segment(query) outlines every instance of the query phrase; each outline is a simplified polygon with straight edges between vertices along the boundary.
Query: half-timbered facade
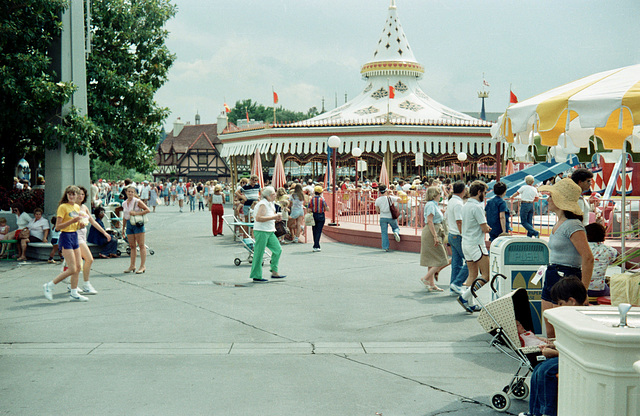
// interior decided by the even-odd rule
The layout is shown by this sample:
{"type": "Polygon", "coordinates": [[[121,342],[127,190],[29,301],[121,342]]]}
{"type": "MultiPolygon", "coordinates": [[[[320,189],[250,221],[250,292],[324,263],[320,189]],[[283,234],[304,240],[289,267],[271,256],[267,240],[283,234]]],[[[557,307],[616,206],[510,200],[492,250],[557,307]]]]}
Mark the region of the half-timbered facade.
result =
{"type": "Polygon", "coordinates": [[[156,180],[177,179],[200,181],[205,181],[214,179],[226,181],[230,178],[230,170],[224,159],[220,157],[221,144],[217,134],[217,124],[201,124],[191,125],[182,123],[179,119],[174,123],[174,127],[158,148],[156,156],[157,168],[153,175],[156,180]]]}

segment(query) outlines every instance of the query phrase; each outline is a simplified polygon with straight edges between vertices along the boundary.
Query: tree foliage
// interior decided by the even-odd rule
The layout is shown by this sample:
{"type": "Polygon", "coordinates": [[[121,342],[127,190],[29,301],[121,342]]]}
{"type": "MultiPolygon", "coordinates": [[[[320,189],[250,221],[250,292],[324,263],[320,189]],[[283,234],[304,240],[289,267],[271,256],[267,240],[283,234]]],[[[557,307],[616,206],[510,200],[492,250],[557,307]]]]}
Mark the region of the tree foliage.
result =
{"type": "Polygon", "coordinates": [[[168,71],[175,59],[164,43],[169,32],[164,28],[166,22],[175,15],[176,9],[168,0],[149,0],[133,2],[127,0],[93,1],[92,18],[92,50],[87,63],[89,116],[100,127],[101,135],[92,142],[92,154],[105,162],[118,163],[126,168],[135,168],[141,172],[150,171],[153,167],[156,146],[160,139],[163,121],[168,115],[168,109],[159,107],[154,100],[154,94],[167,80],[168,71]]]}
{"type": "MultiPolygon", "coordinates": [[[[235,124],[239,120],[246,120],[248,114],[249,118],[258,121],[262,121],[269,123],[273,123],[273,107],[268,107],[248,99],[235,102],[235,105],[228,114],[228,119],[235,124]]],[[[294,122],[308,119],[320,114],[315,106],[311,108],[305,113],[289,110],[281,106],[276,108],[276,122],[294,122]]]]}
{"type": "Polygon", "coordinates": [[[2,126],[2,135],[0,139],[0,184],[10,187],[17,162],[23,157],[33,162],[43,160],[45,148],[56,148],[60,139],[70,150],[85,154],[88,148],[88,139],[96,132],[93,123],[73,110],[63,119],[61,113],[62,106],[69,101],[76,86],[68,82],[59,82],[58,74],[54,73],[51,67],[52,58],[50,52],[52,45],[62,31],[61,15],[67,6],[67,0],[5,0],[0,3],[0,122],[2,126]]]}

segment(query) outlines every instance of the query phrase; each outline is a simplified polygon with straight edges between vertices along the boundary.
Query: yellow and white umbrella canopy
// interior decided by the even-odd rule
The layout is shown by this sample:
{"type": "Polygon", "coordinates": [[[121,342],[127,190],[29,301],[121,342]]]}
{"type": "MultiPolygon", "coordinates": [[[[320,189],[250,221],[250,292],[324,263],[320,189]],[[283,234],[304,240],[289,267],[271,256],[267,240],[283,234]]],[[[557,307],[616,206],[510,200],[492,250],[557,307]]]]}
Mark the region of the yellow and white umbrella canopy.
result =
{"type": "Polygon", "coordinates": [[[640,72],[640,65],[634,65],[591,75],[545,92],[509,107],[501,117],[492,133],[494,137],[515,144],[532,144],[532,138],[535,133],[539,133],[543,146],[560,146],[566,150],[588,147],[591,136],[599,137],[605,149],[624,149],[623,144],[627,139],[631,142],[633,151],[640,151],[640,72]]]}

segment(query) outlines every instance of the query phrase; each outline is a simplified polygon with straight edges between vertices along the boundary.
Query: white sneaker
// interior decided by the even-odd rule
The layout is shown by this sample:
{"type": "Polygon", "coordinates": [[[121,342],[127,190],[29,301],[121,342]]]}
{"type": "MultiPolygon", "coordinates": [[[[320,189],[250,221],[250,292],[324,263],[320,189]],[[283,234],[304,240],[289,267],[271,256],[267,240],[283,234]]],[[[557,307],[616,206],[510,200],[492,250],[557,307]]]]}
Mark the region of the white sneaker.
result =
{"type": "Polygon", "coordinates": [[[400,236],[398,232],[394,232],[393,234],[395,238],[396,241],[398,242],[402,241],[401,240],[400,236]]]}
{"type": "Polygon", "coordinates": [[[450,295],[453,296],[458,296],[462,295],[463,291],[463,288],[454,284],[450,284],[449,288],[450,290],[450,295]]]}
{"type": "Polygon", "coordinates": [[[320,252],[321,251],[320,248],[313,248],[313,252],[320,252]]]}
{"type": "Polygon", "coordinates": [[[86,297],[78,293],[76,296],[70,293],[69,298],[70,301],[87,301],[90,300],[86,297]]]}
{"type": "Polygon", "coordinates": [[[53,286],[52,288],[49,282],[43,285],[44,295],[47,300],[52,301],[53,299],[52,295],[53,293],[53,286]]]}
{"type": "MultiPolygon", "coordinates": [[[[79,285],[77,288],[78,293],[83,293],[84,291],[79,285]]],[[[67,292],[69,293],[71,292],[71,288],[70,285],[67,285],[67,292]]]]}
{"type": "Polygon", "coordinates": [[[92,286],[90,282],[87,282],[83,284],[82,289],[82,293],[88,295],[94,295],[98,293],[96,289],[92,286]]]}

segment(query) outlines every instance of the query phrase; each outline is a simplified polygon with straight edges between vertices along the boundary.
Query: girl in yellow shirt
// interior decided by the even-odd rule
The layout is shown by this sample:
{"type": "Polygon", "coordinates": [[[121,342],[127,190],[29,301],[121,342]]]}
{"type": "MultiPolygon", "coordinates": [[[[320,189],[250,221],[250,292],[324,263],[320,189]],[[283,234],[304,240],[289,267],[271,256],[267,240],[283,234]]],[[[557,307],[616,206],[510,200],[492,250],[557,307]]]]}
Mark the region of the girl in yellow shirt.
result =
{"type": "Polygon", "coordinates": [[[85,224],[81,221],[80,208],[75,202],[76,196],[80,191],[78,187],[71,185],[66,188],[64,194],[61,199],[57,210],[56,231],[60,231],[60,236],[58,240],[58,245],[61,250],[67,266],[66,270],[61,273],[53,280],[44,284],[44,295],[49,300],[53,300],[53,290],[54,286],[66,278],[70,276],[70,301],[88,301],[87,297],[83,296],[78,293],[78,282],[81,265],[81,251],[78,243],[77,230],[85,227],[85,224]]]}

